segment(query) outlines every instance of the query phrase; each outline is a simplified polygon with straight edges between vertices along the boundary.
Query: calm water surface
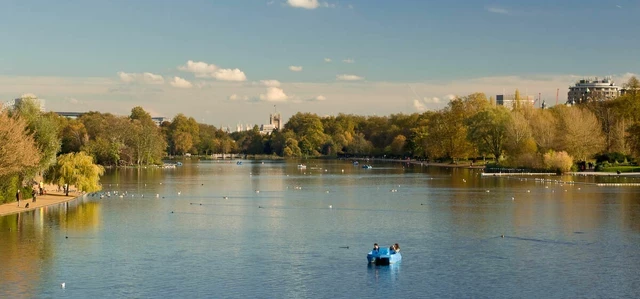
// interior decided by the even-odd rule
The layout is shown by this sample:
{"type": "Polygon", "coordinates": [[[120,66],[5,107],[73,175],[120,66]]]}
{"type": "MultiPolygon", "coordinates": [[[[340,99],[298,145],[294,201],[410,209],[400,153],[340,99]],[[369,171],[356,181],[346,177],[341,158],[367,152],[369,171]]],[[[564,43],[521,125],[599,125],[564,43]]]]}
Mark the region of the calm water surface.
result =
{"type": "Polygon", "coordinates": [[[174,169],[110,170],[102,181],[105,191],[111,191],[112,197],[89,196],[72,202],[18,215],[0,217],[0,298],[389,298],[530,298],[637,297],[640,292],[640,187],[597,187],[594,182],[640,182],[639,178],[551,177],[560,180],[576,180],[576,184],[546,183],[533,179],[481,177],[477,170],[377,163],[372,170],[355,167],[346,161],[307,161],[308,169],[298,169],[297,162],[249,161],[242,163],[186,160],[184,166],[174,169]],[[403,262],[390,266],[368,266],[365,257],[375,241],[385,246],[398,242],[402,248],[403,262]]]}

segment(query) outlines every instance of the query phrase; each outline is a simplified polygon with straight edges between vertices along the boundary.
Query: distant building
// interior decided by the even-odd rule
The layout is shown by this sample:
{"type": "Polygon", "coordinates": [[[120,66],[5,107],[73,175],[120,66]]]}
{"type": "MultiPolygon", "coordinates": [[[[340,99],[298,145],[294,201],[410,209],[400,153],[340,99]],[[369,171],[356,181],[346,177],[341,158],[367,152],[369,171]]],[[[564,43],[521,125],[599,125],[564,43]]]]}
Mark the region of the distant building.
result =
{"type": "Polygon", "coordinates": [[[273,113],[275,114],[270,114],[270,117],[269,124],[264,124],[260,126],[260,133],[263,134],[269,135],[270,134],[275,130],[279,130],[282,126],[281,115],[278,113],[273,113]]]}
{"type": "Polygon", "coordinates": [[[71,119],[76,119],[80,117],[85,113],[83,112],[54,112],[60,116],[65,117],[71,119]]]}
{"type": "Polygon", "coordinates": [[[23,94],[23,95],[18,98],[17,98],[12,101],[8,101],[2,104],[0,104],[2,109],[11,107],[19,104],[23,101],[28,100],[34,100],[39,106],[41,112],[45,112],[45,101],[46,100],[37,98],[37,96],[33,94],[23,94]]]}
{"type": "Polygon", "coordinates": [[[580,80],[573,86],[570,85],[566,104],[571,105],[591,101],[593,100],[598,101],[609,100],[615,98],[620,95],[620,87],[615,84],[610,77],[606,77],[599,81],[597,77],[595,80],[587,79],[580,80]]]}
{"type": "MultiPolygon", "coordinates": [[[[260,134],[267,135],[271,134],[274,130],[282,128],[282,122],[281,115],[277,112],[270,115],[268,124],[263,124],[258,127],[260,134]]],[[[245,124],[245,125],[239,123],[236,127],[236,132],[240,132],[249,131],[253,129],[255,125],[245,124]]]]}
{"type": "Polygon", "coordinates": [[[157,126],[160,126],[163,122],[168,121],[168,119],[164,117],[152,117],[152,119],[157,126]]]}
{"type": "MultiPolygon", "coordinates": [[[[515,96],[515,94],[512,94],[508,95],[496,95],[496,105],[499,105],[504,106],[508,108],[514,108],[516,103],[515,96]]],[[[533,96],[520,96],[520,102],[523,106],[525,104],[534,105],[535,101],[533,96]]]]}

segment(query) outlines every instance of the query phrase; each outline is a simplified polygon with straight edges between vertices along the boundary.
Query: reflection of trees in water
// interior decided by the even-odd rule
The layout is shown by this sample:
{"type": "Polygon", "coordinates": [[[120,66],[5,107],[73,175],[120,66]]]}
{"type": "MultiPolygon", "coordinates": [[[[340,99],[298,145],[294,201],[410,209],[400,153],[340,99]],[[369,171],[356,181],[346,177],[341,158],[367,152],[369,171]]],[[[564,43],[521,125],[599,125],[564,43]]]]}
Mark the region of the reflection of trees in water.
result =
{"type": "MultiPolygon", "coordinates": [[[[449,221],[457,227],[464,227],[459,231],[473,234],[478,231],[502,231],[506,234],[530,233],[530,229],[543,224],[569,236],[577,232],[593,232],[613,222],[618,226],[640,231],[640,199],[637,192],[627,187],[600,187],[591,184],[605,178],[588,177],[584,179],[587,184],[539,183],[530,178],[485,178],[478,180],[464,170],[453,169],[451,182],[446,183],[446,187],[453,187],[446,195],[445,205],[451,216],[449,221]]],[[[573,180],[573,177],[561,179],[573,180]]]]}
{"type": "Polygon", "coordinates": [[[80,199],[76,202],[66,203],[61,205],[59,209],[52,210],[44,215],[48,224],[54,224],[64,230],[75,232],[80,232],[97,229],[101,224],[101,205],[97,202],[86,201],[86,199],[80,199]]]}
{"type": "Polygon", "coordinates": [[[54,230],[50,228],[57,227],[75,232],[81,232],[98,228],[101,224],[101,213],[100,204],[95,202],[88,202],[80,199],[75,201],[54,206],[46,207],[32,211],[0,217],[0,297],[33,297],[40,279],[42,275],[48,272],[54,259],[56,243],[54,230]]]}

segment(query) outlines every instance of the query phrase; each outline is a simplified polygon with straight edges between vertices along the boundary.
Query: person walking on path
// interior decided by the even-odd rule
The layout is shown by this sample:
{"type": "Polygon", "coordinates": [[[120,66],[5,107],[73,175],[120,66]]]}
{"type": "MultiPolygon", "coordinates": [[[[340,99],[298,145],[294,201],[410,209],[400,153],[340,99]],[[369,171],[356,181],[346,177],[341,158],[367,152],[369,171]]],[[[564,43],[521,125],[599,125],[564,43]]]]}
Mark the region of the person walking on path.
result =
{"type": "Polygon", "coordinates": [[[20,202],[20,194],[21,196],[20,191],[20,189],[18,189],[16,193],[16,198],[18,206],[19,208],[20,202]]]}
{"type": "Polygon", "coordinates": [[[36,202],[36,197],[38,193],[37,193],[35,189],[33,189],[32,192],[32,202],[36,202]]]}

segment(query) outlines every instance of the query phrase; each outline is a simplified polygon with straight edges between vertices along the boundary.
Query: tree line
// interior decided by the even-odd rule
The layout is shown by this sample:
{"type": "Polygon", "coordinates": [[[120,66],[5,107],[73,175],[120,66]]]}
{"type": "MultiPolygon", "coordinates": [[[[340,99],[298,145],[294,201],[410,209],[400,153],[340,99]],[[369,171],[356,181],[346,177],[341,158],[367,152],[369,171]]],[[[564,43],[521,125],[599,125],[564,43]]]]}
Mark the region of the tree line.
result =
{"type": "Polygon", "coordinates": [[[158,126],[142,107],[134,107],[129,116],[117,116],[109,113],[89,112],[76,119],[68,119],[53,113],[41,113],[37,99],[24,98],[13,107],[0,111],[0,201],[6,201],[17,187],[41,173],[48,182],[81,184],[86,191],[99,188],[97,179],[81,182],[67,174],[85,172],[94,179],[104,172],[100,166],[91,167],[94,163],[106,166],[123,166],[161,164],[164,157],[189,153],[195,155],[227,154],[270,155],[285,157],[378,157],[426,159],[432,161],[453,161],[489,158],[503,166],[567,171],[578,161],[633,160],[640,156],[640,82],[633,76],[625,85],[627,93],[612,100],[604,100],[604,96],[594,91],[588,100],[573,106],[557,105],[547,109],[538,109],[521,99],[517,90],[513,107],[498,106],[482,92],[454,98],[442,110],[408,114],[392,114],[388,116],[366,116],[347,114],[328,116],[299,112],[292,116],[285,125],[269,134],[261,134],[258,125],[244,132],[229,132],[211,125],[199,123],[193,118],[180,114],[158,126]]]}

